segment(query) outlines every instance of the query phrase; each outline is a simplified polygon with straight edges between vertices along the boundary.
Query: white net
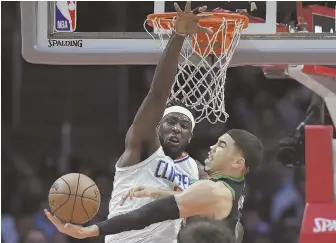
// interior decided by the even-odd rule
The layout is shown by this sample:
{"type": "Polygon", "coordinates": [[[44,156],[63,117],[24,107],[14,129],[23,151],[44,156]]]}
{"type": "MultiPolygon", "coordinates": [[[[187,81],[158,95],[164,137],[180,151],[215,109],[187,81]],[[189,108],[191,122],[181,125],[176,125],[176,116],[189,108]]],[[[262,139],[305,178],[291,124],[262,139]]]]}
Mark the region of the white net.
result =
{"type": "MultiPolygon", "coordinates": [[[[168,101],[174,99],[178,99],[188,106],[196,111],[196,123],[206,119],[211,123],[222,122],[226,122],[228,115],[225,109],[225,94],[224,89],[228,65],[239,42],[242,29],[244,28],[244,24],[243,20],[238,20],[234,22],[234,29],[231,35],[227,35],[228,21],[222,17],[222,22],[217,30],[211,35],[205,34],[201,34],[207,37],[203,43],[197,41],[199,36],[196,34],[186,40],[181,51],[181,55],[182,59],[178,67],[178,71],[175,77],[175,82],[168,101]],[[218,39],[222,40],[219,43],[218,39]]],[[[160,17],[151,22],[158,34],[156,35],[147,29],[147,20],[145,21],[144,28],[158,44],[162,51],[165,47],[168,39],[173,31],[173,24],[168,24],[169,30],[164,29],[160,23],[160,17]]],[[[230,20],[230,29],[233,24],[230,20]]],[[[167,21],[163,24],[167,27],[167,21]]]]}

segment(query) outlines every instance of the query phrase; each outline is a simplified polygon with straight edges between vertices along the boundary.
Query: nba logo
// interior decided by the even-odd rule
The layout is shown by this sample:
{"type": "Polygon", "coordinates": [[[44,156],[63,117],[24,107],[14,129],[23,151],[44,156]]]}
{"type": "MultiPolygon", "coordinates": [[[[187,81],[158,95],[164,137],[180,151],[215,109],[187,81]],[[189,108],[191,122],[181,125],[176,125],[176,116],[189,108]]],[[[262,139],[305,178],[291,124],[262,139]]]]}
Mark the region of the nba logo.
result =
{"type": "Polygon", "coordinates": [[[77,10],[76,1],[55,1],[54,6],[54,30],[57,32],[74,32],[76,28],[77,12],[77,10]]]}

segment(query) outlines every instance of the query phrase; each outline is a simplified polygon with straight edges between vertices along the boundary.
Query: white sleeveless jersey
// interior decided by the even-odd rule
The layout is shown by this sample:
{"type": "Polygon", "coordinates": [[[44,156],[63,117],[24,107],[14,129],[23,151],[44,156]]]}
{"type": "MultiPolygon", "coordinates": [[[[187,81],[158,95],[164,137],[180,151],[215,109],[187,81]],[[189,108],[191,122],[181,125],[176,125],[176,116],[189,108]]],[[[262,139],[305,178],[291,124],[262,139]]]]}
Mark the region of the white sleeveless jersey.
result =
{"type": "MultiPolygon", "coordinates": [[[[149,203],[154,200],[149,198],[136,198],[132,200],[128,200],[120,207],[120,202],[122,198],[132,187],[141,185],[147,187],[152,187],[165,190],[184,190],[190,185],[192,180],[198,180],[199,176],[197,165],[194,159],[185,154],[176,160],[172,160],[170,157],[166,156],[161,146],[158,150],[145,160],[133,166],[120,168],[116,166],[116,171],[114,181],[114,187],[109,205],[109,218],[129,212],[149,203]]],[[[114,235],[109,235],[105,237],[105,243],[172,243],[177,236],[180,226],[181,220],[171,220],[154,224],[149,226],[144,229],[125,232],[114,235]]]]}

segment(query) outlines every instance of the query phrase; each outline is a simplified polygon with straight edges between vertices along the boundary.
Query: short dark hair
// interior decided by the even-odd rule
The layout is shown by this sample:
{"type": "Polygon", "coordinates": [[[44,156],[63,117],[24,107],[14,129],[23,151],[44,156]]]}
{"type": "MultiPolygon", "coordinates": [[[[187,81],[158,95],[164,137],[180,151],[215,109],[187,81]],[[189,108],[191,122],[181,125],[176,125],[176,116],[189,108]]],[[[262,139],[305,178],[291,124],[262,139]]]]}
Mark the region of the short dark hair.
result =
{"type": "Polygon", "coordinates": [[[177,99],[173,99],[167,103],[166,108],[168,108],[172,106],[180,106],[185,108],[191,112],[195,119],[195,111],[182,102],[181,100],[177,99]]]}
{"type": "Polygon", "coordinates": [[[205,220],[190,223],[186,225],[183,229],[181,229],[177,237],[177,242],[180,243],[235,243],[235,238],[231,230],[224,225],[219,221],[211,220],[203,219],[205,220]]]}
{"type": "Polygon", "coordinates": [[[261,141],[254,135],[245,130],[237,129],[232,129],[227,132],[232,138],[235,142],[235,145],[242,151],[245,161],[245,165],[246,169],[250,172],[256,169],[260,164],[263,157],[263,147],[261,141]]]}

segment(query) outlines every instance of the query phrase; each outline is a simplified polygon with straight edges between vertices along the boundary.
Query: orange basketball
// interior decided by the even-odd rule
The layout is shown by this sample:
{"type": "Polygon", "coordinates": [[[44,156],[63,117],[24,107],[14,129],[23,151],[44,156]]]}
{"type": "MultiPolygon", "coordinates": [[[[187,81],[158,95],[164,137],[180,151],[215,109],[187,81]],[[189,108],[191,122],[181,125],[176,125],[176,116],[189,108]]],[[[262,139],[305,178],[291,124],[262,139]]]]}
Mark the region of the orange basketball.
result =
{"type": "Polygon", "coordinates": [[[63,176],[57,179],[53,184],[49,192],[49,205],[52,213],[59,219],[64,222],[76,224],[82,224],[87,222],[93,218],[99,210],[101,199],[99,190],[97,186],[94,181],[85,175],[77,173],[71,173],[63,176]]]}

